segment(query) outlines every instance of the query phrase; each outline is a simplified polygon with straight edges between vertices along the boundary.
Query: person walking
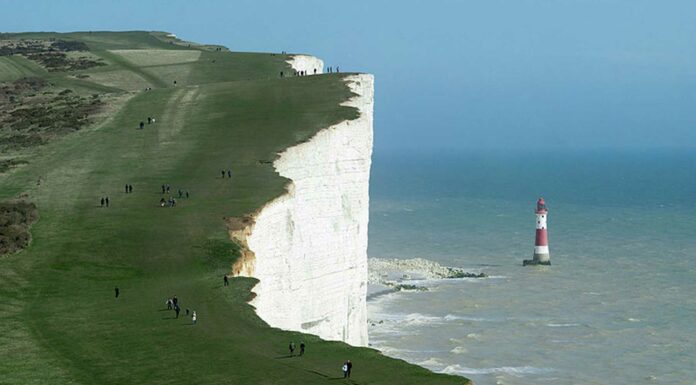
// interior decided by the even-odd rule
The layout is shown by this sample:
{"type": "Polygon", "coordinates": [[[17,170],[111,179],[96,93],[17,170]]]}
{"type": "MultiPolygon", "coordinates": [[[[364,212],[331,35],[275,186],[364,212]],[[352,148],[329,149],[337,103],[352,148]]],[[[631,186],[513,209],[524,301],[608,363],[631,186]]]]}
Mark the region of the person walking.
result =
{"type": "Polygon", "coordinates": [[[109,197],[106,197],[105,200],[106,207],[109,207],[109,197]]]}
{"type": "Polygon", "coordinates": [[[189,197],[189,193],[190,192],[186,191],[186,195],[185,193],[187,200],[189,197]]]}
{"type": "Polygon", "coordinates": [[[352,363],[349,359],[346,364],[347,366],[347,377],[350,378],[352,369],[352,363]]]}
{"type": "Polygon", "coordinates": [[[102,197],[101,200],[101,207],[104,207],[105,201],[104,197],[102,197]]]}
{"type": "Polygon", "coordinates": [[[174,311],[175,309],[176,317],[174,318],[177,318],[177,320],[180,312],[180,307],[177,305],[175,305],[174,311]]]}
{"type": "Polygon", "coordinates": [[[223,278],[224,286],[229,286],[229,281],[228,276],[226,273],[223,278]]]}
{"type": "Polygon", "coordinates": [[[225,172],[226,171],[222,170],[221,171],[222,178],[226,177],[225,176],[225,172]]]}
{"type": "Polygon", "coordinates": [[[128,186],[129,190],[129,193],[132,193],[133,191],[133,186],[131,185],[128,186]]]}
{"type": "Polygon", "coordinates": [[[195,325],[197,321],[197,314],[195,310],[194,310],[192,314],[192,324],[195,325]]]}
{"type": "Polygon", "coordinates": [[[231,178],[231,171],[229,168],[227,171],[228,178],[231,178]]]}
{"type": "Polygon", "coordinates": [[[143,129],[144,127],[144,122],[141,121],[139,124],[140,129],[143,129]]]}
{"type": "Polygon", "coordinates": [[[170,297],[169,300],[168,298],[166,302],[167,308],[168,310],[172,310],[173,304],[172,300],[170,297]]]}
{"type": "Polygon", "coordinates": [[[347,362],[345,362],[342,367],[343,374],[343,378],[347,378],[348,376],[348,366],[347,362]]]}
{"type": "Polygon", "coordinates": [[[162,191],[162,194],[165,194],[165,187],[164,183],[161,187],[162,191]]]}
{"type": "Polygon", "coordinates": [[[293,356],[294,354],[295,346],[294,342],[290,342],[289,346],[290,356],[293,356]]]}
{"type": "Polygon", "coordinates": [[[128,193],[129,191],[129,186],[127,183],[125,186],[125,193],[128,193]]]}
{"type": "Polygon", "coordinates": [[[118,298],[120,294],[120,291],[118,287],[115,287],[115,298],[118,298]]]}
{"type": "Polygon", "coordinates": [[[302,356],[305,352],[305,344],[306,343],[302,342],[300,344],[300,356],[302,356]]]}

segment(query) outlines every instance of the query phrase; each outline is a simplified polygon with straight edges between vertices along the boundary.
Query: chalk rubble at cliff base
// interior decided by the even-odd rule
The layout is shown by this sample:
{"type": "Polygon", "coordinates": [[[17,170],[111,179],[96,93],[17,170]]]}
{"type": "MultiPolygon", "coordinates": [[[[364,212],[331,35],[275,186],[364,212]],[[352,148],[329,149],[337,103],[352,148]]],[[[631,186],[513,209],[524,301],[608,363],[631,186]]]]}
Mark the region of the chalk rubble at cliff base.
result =
{"type": "Polygon", "coordinates": [[[432,261],[422,258],[403,259],[391,258],[369,258],[368,283],[376,285],[383,285],[391,287],[396,287],[402,290],[408,290],[410,286],[405,286],[400,282],[415,280],[448,279],[457,278],[482,278],[486,277],[486,273],[479,273],[469,272],[461,268],[444,266],[432,261]]]}

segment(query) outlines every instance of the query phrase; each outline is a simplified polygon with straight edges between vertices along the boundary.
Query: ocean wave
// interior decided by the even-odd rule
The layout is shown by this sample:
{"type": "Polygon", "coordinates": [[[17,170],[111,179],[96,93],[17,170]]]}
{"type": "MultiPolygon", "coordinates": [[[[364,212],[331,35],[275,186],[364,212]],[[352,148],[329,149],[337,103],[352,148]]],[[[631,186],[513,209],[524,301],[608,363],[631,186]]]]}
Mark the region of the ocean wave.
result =
{"type": "Polygon", "coordinates": [[[513,375],[536,374],[543,374],[553,372],[553,369],[547,368],[541,368],[529,366],[513,367],[504,367],[482,368],[473,368],[463,367],[457,364],[453,365],[450,365],[444,368],[441,372],[447,374],[496,374],[501,373],[513,375]]]}
{"type": "Polygon", "coordinates": [[[491,320],[478,317],[471,317],[448,314],[444,316],[436,316],[419,313],[411,313],[407,314],[401,313],[393,313],[391,314],[378,314],[370,317],[369,324],[382,325],[385,323],[392,324],[397,324],[401,326],[417,326],[435,324],[443,324],[455,321],[480,322],[487,322],[491,320]]]}
{"type": "Polygon", "coordinates": [[[450,350],[451,353],[456,354],[463,354],[468,353],[468,349],[465,349],[467,348],[460,346],[458,346],[450,350]]]}
{"type": "Polygon", "coordinates": [[[422,366],[431,367],[440,367],[443,365],[442,361],[437,358],[433,357],[431,357],[423,361],[418,362],[418,365],[422,366]]]}
{"type": "Polygon", "coordinates": [[[547,323],[547,326],[550,327],[573,327],[580,326],[580,324],[576,323],[547,323]]]}

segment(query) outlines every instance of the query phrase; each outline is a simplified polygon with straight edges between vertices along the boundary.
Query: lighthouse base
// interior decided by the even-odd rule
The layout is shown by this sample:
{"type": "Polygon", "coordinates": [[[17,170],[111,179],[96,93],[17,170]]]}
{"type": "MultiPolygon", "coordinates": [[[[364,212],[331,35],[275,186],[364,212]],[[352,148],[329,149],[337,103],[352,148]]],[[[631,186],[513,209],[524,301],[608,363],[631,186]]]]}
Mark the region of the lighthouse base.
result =
{"type": "Polygon", "coordinates": [[[551,265],[550,258],[549,254],[534,254],[533,259],[529,260],[523,260],[523,266],[533,265],[544,265],[548,266],[551,265]]]}

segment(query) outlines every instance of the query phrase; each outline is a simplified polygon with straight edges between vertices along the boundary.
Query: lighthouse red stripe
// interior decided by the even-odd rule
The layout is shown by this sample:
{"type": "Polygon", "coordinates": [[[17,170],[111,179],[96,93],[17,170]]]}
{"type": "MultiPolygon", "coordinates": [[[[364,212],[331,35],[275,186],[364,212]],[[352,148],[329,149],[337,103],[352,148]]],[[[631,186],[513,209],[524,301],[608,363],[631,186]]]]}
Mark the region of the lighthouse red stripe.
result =
{"type": "Polygon", "coordinates": [[[547,246],[548,244],[547,231],[546,229],[537,229],[536,231],[536,235],[535,246],[547,246]]]}

